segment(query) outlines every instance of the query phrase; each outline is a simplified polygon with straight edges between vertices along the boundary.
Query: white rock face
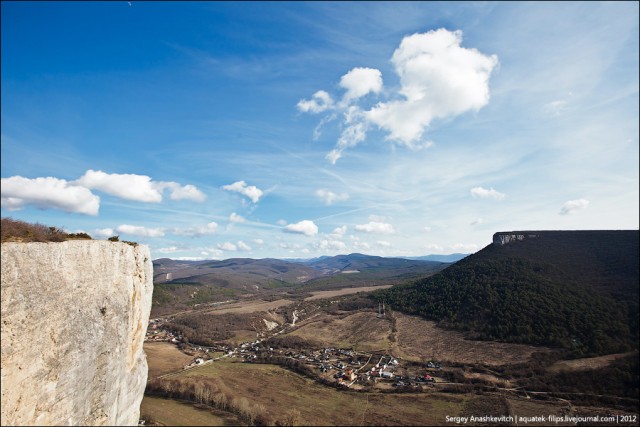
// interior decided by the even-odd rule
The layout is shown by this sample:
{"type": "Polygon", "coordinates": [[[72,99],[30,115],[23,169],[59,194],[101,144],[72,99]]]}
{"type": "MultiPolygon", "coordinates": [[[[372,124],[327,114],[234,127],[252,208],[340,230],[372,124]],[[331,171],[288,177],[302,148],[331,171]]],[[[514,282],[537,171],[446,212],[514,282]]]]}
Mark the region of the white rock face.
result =
{"type": "Polygon", "coordinates": [[[149,318],[153,288],[152,265],[148,248],[141,245],[134,247],[121,242],[98,241],[69,241],[60,243],[2,243],[1,251],[1,425],[137,425],[141,403],[147,379],[147,365],[143,344],[149,318]]]}

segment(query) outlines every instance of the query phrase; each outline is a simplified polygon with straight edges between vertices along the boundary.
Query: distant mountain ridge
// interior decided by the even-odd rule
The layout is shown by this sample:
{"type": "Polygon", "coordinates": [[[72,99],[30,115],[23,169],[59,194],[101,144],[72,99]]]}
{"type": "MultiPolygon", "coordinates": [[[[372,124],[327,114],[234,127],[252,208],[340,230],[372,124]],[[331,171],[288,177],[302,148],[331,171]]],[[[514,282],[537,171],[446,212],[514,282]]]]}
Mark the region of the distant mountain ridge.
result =
{"type": "Polygon", "coordinates": [[[590,355],[614,353],[638,348],[639,230],[599,231],[538,231],[495,233],[493,243],[432,276],[407,285],[401,285],[378,293],[378,297],[386,300],[393,308],[439,321],[445,326],[470,331],[479,338],[513,342],[548,345],[570,349],[574,355],[590,355]]]}
{"type": "Polygon", "coordinates": [[[154,282],[159,283],[185,283],[218,284],[225,286],[232,275],[250,285],[259,285],[268,280],[273,280],[289,284],[300,284],[316,278],[328,276],[345,272],[359,272],[387,270],[398,270],[425,267],[430,271],[435,266],[439,266],[444,263],[438,261],[412,260],[401,258],[388,258],[355,253],[347,255],[327,256],[305,260],[298,260],[294,261],[269,258],[260,259],[244,258],[232,258],[224,260],[210,260],[192,261],[174,260],[167,258],[161,258],[153,261],[154,269],[154,282]]]}

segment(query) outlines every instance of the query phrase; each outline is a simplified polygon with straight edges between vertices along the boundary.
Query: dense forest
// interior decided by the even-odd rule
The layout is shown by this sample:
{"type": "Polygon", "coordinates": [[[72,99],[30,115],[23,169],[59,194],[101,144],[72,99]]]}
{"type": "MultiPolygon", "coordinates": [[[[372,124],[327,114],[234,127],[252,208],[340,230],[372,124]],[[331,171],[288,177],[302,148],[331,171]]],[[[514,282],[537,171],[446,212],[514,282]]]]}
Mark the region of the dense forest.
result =
{"type": "Polygon", "coordinates": [[[439,321],[441,326],[468,331],[473,338],[544,345],[569,349],[574,357],[616,353],[638,348],[638,231],[573,231],[569,232],[539,232],[539,237],[510,243],[503,246],[491,245],[431,277],[376,293],[376,298],[383,299],[395,309],[439,321]]]}

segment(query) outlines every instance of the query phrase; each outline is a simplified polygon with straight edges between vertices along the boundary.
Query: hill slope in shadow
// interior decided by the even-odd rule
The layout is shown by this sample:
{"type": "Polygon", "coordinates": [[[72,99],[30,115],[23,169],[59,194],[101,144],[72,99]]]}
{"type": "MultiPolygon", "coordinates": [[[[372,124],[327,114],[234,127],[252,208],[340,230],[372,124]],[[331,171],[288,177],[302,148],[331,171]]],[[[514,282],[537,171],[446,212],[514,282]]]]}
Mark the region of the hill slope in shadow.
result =
{"type": "Polygon", "coordinates": [[[554,231],[514,232],[537,237],[512,242],[502,245],[494,243],[460,261],[435,275],[409,284],[397,286],[377,294],[395,309],[439,321],[442,326],[469,331],[474,338],[545,345],[569,349],[574,356],[609,354],[638,348],[638,303],[639,261],[638,230],[626,231],[554,231]]]}

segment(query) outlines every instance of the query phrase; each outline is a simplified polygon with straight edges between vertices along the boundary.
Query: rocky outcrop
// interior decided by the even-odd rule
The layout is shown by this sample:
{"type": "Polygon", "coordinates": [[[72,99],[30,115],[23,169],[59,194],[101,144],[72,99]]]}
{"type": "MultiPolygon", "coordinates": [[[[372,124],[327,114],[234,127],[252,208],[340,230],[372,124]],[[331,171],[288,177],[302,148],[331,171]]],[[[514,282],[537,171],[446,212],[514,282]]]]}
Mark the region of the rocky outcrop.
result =
{"type": "Polygon", "coordinates": [[[147,379],[147,365],[143,344],[149,317],[153,287],[150,254],[146,246],[104,241],[68,241],[59,243],[2,243],[1,249],[1,425],[137,425],[141,403],[147,379]]]}
{"type": "Polygon", "coordinates": [[[535,238],[539,236],[539,234],[533,232],[527,231],[514,231],[512,232],[498,232],[493,235],[493,244],[498,245],[504,245],[513,242],[517,241],[521,241],[527,239],[535,238]]]}

